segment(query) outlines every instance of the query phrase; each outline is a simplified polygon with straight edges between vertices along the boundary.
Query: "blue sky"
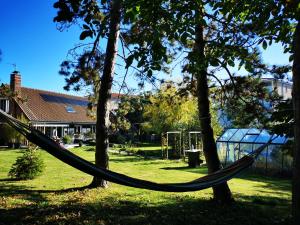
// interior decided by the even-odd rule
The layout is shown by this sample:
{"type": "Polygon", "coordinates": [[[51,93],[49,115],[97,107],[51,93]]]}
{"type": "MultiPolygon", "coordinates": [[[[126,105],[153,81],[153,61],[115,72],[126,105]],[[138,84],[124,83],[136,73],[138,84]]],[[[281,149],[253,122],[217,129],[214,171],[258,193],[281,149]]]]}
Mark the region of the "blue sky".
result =
{"type": "MultiPolygon", "coordinates": [[[[14,69],[12,64],[16,64],[18,69],[22,75],[22,85],[28,87],[48,90],[60,92],[66,92],[63,90],[64,82],[64,78],[58,74],[60,63],[66,58],[68,50],[72,48],[77,43],[79,43],[79,36],[80,32],[78,27],[72,27],[65,31],[61,32],[56,29],[56,25],[53,21],[53,17],[57,14],[53,6],[54,0],[42,1],[44,0],[30,0],[26,1],[18,0],[0,0],[0,7],[1,11],[0,16],[0,28],[1,32],[0,39],[0,48],[2,51],[2,60],[0,63],[0,82],[8,83],[10,74],[14,69]]],[[[266,62],[272,64],[284,64],[288,63],[288,55],[283,55],[281,47],[278,44],[271,47],[266,51],[263,52],[263,57],[266,62]]],[[[136,87],[135,80],[129,77],[129,86],[136,87]]],[[[119,75],[126,72],[117,68],[119,75]]],[[[114,91],[119,91],[116,86],[114,91]]]]}

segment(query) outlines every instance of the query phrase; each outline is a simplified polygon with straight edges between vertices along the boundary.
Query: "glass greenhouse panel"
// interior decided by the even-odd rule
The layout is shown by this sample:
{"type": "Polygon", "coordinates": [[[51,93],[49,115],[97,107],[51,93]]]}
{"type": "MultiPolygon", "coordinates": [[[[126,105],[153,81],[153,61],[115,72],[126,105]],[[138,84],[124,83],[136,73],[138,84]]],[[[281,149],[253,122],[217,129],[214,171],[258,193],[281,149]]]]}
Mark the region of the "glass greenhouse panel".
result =
{"type": "Polygon", "coordinates": [[[283,152],[278,145],[270,145],[269,148],[268,159],[267,163],[268,163],[267,167],[269,171],[270,170],[274,172],[279,172],[283,165],[283,156],[284,158],[283,152]]]}
{"type": "MultiPolygon", "coordinates": [[[[260,170],[265,170],[266,166],[266,161],[267,149],[266,149],[264,150],[263,150],[259,156],[258,156],[253,165],[254,168],[260,170]]],[[[257,148],[263,145],[261,144],[255,144],[254,147],[255,150],[257,148]]]]}
{"type": "Polygon", "coordinates": [[[247,133],[249,129],[239,129],[232,137],[231,139],[230,137],[230,141],[235,142],[240,142],[244,137],[247,133]]]}
{"type": "Polygon", "coordinates": [[[275,138],[272,142],[272,143],[281,144],[285,144],[287,140],[287,138],[283,136],[273,135],[272,139],[273,138],[275,138]]]}
{"type": "Polygon", "coordinates": [[[239,158],[244,157],[242,156],[247,155],[251,153],[252,153],[253,148],[253,144],[247,144],[249,143],[245,144],[244,143],[240,144],[240,154],[239,158]]]}
{"type": "Polygon", "coordinates": [[[251,143],[255,142],[255,141],[257,138],[259,134],[246,134],[242,140],[240,141],[243,142],[251,143]]]}
{"type": "Polygon", "coordinates": [[[230,143],[229,145],[228,143],[227,153],[226,164],[229,164],[235,161],[235,152],[234,150],[236,146],[235,145],[237,144],[234,144],[230,143]]]}
{"type": "Polygon", "coordinates": [[[261,131],[262,130],[260,130],[256,128],[250,128],[247,133],[250,134],[255,134],[259,135],[261,131]]]}
{"type": "Polygon", "coordinates": [[[266,130],[262,130],[260,134],[255,141],[257,143],[266,143],[270,140],[271,136],[266,130]]]}
{"type": "Polygon", "coordinates": [[[226,163],[227,149],[227,143],[222,142],[218,142],[220,143],[217,143],[217,146],[219,158],[222,164],[225,164],[226,163]]]}
{"type": "Polygon", "coordinates": [[[288,139],[284,136],[280,136],[271,134],[266,130],[260,130],[255,128],[251,128],[247,129],[243,128],[244,129],[230,129],[226,130],[223,134],[217,141],[218,152],[221,162],[228,165],[246,155],[250,154],[259,147],[266,143],[273,138],[275,139],[266,147],[257,158],[254,163],[252,168],[258,171],[270,173],[286,172],[290,172],[292,167],[292,157],[285,152],[283,152],[281,146],[285,144],[288,139]]]}
{"type": "Polygon", "coordinates": [[[230,129],[226,130],[218,140],[221,141],[229,141],[230,138],[236,133],[238,129],[230,129]]]}

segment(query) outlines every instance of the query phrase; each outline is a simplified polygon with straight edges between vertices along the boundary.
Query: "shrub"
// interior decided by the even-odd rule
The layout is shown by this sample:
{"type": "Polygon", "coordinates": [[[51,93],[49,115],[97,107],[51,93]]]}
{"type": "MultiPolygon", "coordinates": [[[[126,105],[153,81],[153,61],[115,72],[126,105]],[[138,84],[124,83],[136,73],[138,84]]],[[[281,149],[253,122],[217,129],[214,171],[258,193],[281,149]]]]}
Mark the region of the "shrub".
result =
{"type": "Polygon", "coordinates": [[[69,135],[67,135],[63,137],[62,140],[64,144],[71,144],[72,142],[72,137],[69,135]]]}
{"type": "Polygon", "coordinates": [[[17,158],[15,163],[12,166],[8,174],[10,177],[15,178],[22,180],[26,180],[35,178],[36,177],[41,174],[44,168],[44,164],[42,159],[40,155],[34,149],[30,148],[29,149],[25,151],[23,155],[17,158]]]}
{"type": "Polygon", "coordinates": [[[3,124],[1,128],[1,135],[2,137],[9,146],[10,147],[20,146],[21,143],[25,140],[23,136],[13,128],[7,124],[3,124]]]}
{"type": "Polygon", "coordinates": [[[93,133],[90,131],[91,132],[84,133],[84,138],[87,139],[94,139],[97,137],[95,135],[97,134],[93,133]]]}

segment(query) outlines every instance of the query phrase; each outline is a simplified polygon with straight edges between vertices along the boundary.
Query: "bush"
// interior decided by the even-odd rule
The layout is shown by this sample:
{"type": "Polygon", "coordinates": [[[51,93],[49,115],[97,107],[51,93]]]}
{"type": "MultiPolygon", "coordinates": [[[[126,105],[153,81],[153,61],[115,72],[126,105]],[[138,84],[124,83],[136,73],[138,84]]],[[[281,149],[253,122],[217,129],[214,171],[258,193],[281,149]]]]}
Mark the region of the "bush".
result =
{"type": "Polygon", "coordinates": [[[22,180],[25,180],[32,179],[36,177],[41,174],[44,168],[44,164],[42,159],[40,155],[34,149],[30,148],[29,149],[25,151],[23,155],[17,158],[15,163],[12,166],[8,174],[8,176],[22,180]]]}
{"type": "Polygon", "coordinates": [[[91,132],[92,131],[85,133],[84,136],[85,139],[95,139],[96,138],[96,134],[91,132]]]}
{"type": "Polygon", "coordinates": [[[67,135],[63,137],[62,140],[64,144],[71,144],[72,142],[72,137],[69,135],[67,135]]]}
{"type": "Polygon", "coordinates": [[[18,148],[24,141],[25,140],[23,136],[13,128],[7,124],[3,124],[1,127],[1,137],[5,140],[6,144],[8,144],[10,148],[18,148]]]}

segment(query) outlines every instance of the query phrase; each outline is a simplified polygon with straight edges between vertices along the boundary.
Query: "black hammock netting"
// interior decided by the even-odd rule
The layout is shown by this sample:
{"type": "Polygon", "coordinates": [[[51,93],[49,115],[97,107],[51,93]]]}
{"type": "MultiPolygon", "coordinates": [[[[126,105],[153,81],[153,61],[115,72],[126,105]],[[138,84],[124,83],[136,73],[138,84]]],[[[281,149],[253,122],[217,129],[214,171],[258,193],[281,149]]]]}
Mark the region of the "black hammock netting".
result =
{"type": "Polygon", "coordinates": [[[272,141],[271,139],[266,143],[256,149],[251,153],[244,156],[230,165],[215,172],[186,183],[157,183],[145,180],[135,178],[99,167],[80,157],[72,153],[41,132],[23,123],[6,113],[0,110],[0,117],[11,126],[23,135],[30,141],[43,149],[58,159],[71,166],[83,172],[93,176],[99,177],[108,181],[127,186],[158,191],[171,192],[181,192],[196,191],[216,186],[229,180],[252,165],[255,159],[272,141]]]}

